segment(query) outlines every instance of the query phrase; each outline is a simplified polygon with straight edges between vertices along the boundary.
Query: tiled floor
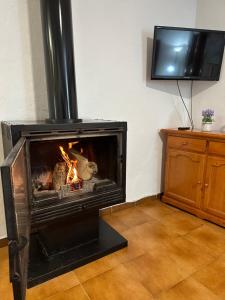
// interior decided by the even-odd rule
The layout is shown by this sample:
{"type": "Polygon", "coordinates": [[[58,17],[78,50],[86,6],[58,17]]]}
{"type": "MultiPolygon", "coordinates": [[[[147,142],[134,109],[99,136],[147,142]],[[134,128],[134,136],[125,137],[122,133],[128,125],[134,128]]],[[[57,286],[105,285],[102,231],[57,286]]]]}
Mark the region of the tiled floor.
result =
{"type": "MultiPolygon", "coordinates": [[[[157,199],[150,202],[104,216],[107,221],[116,229],[122,233],[129,241],[128,247],[66,274],[49,281],[32,289],[28,290],[28,300],[144,300],[221,300],[225,299],[225,230],[220,227],[199,219],[193,216],[161,203],[157,199]]],[[[0,251],[1,264],[0,269],[0,300],[12,300],[11,288],[8,282],[8,272],[7,249],[3,247],[0,251]]]]}

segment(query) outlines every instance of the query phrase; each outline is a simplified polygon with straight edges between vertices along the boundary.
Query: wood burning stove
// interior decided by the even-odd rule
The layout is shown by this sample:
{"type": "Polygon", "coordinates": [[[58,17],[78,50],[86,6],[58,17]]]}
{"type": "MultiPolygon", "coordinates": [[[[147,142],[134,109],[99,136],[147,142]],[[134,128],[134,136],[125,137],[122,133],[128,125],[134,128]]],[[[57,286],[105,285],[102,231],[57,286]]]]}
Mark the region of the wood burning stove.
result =
{"type": "Polygon", "coordinates": [[[10,279],[13,285],[14,295],[14,300],[25,300],[26,294],[26,289],[117,250],[127,245],[127,241],[99,217],[99,209],[125,201],[126,173],[126,148],[127,126],[126,122],[107,121],[97,120],[87,121],[78,119],[77,112],[76,90],[73,51],[72,17],[70,0],[40,0],[42,16],[43,35],[45,52],[48,95],[49,117],[48,121],[30,122],[2,122],[2,127],[5,161],[1,169],[9,249],[10,279]]]}
{"type": "Polygon", "coordinates": [[[28,123],[19,124],[12,122],[3,122],[2,127],[5,155],[7,157],[1,169],[9,245],[10,274],[14,289],[14,299],[25,299],[26,286],[30,287],[126,246],[127,241],[99,217],[99,209],[125,201],[126,159],[126,122],[84,121],[70,124],[28,123]],[[67,154],[69,161],[76,169],[78,181],[68,180],[69,168],[61,151],[61,146],[67,154]],[[63,166],[57,170],[58,164],[63,166]],[[85,173],[85,167],[90,169],[85,173]],[[78,160],[84,160],[83,164],[78,160]]]}

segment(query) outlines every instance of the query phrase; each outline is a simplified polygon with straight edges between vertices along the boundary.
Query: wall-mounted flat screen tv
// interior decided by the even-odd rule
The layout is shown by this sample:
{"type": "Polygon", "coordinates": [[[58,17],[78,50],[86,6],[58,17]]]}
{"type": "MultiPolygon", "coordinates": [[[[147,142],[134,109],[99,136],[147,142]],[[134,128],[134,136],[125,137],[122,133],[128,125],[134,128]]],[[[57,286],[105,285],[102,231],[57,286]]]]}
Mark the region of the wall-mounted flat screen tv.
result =
{"type": "Polygon", "coordinates": [[[154,33],[151,77],[153,79],[190,80],[202,80],[215,81],[219,80],[220,73],[223,56],[225,41],[225,31],[206,30],[202,29],[182,28],[175,27],[155,26],[154,33]]]}

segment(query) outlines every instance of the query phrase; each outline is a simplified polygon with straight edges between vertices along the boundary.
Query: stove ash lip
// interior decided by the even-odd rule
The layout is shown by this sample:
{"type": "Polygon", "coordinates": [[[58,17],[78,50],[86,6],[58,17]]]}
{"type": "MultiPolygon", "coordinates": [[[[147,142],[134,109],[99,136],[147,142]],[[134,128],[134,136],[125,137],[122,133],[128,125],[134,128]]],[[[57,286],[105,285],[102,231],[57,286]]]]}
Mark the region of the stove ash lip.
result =
{"type": "Polygon", "coordinates": [[[74,53],[73,36],[72,15],[71,0],[40,0],[43,38],[45,62],[46,78],[48,94],[48,101],[49,119],[45,122],[54,124],[65,123],[78,123],[83,121],[78,119],[77,100],[76,85],[75,72],[74,53]]]}

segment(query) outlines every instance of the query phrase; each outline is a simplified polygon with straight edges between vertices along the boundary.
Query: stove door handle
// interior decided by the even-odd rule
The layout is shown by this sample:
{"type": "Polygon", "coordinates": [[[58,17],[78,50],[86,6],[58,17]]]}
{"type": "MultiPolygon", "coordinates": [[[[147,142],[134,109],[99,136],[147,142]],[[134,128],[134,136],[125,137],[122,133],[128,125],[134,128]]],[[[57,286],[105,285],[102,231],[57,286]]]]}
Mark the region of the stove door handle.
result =
{"type": "Polygon", "coordinates": [[[28,242],[27,238],[23,237],[25,236],[20,236],[19,240],[19,244],[16,240],[13,240],[9,241],[9,262],[10,276],[10,280],[11,282],[15,282],[15,281],[19,282],[21,278],[19,268],[20,270],[19,261],[19,252],[24,249],[28,242]]]}

